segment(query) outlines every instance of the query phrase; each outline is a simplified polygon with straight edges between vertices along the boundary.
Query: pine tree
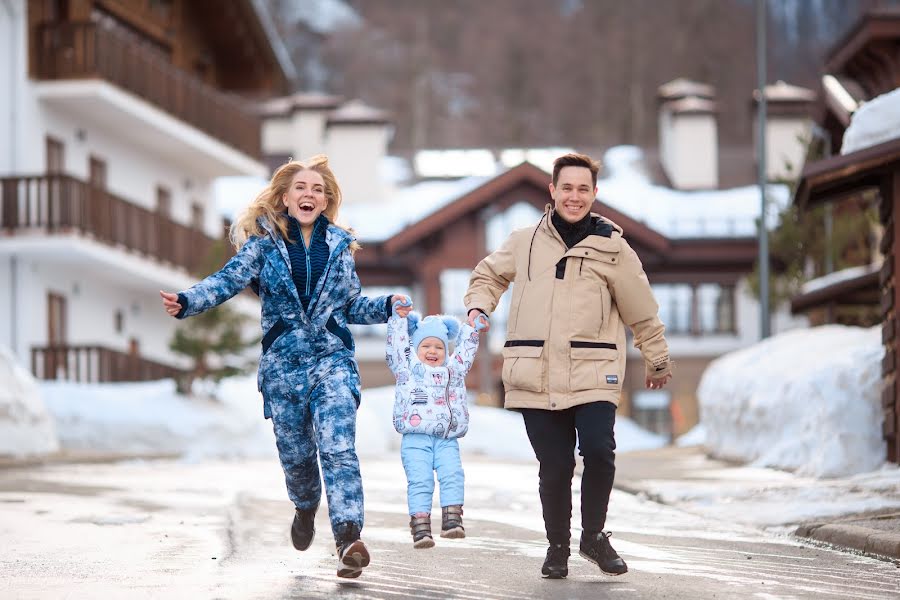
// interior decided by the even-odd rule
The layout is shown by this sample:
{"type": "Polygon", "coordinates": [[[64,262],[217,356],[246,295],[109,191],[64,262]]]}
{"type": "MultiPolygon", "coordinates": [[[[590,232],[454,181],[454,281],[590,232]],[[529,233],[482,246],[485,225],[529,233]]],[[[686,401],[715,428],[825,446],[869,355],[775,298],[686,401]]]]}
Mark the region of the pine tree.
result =
{"type": "MultiPolygon", "coordinates": [[[[180,322],[168,346],[172,351],[190,358],[193,362],[193,366],[178,384],[179,391],[186,394],[190,391],[194,380],[207,378],[218,381],[224,378],[248,372],[255,366],[255,361],[245,359],[242,355],[247,348],[259,342],[259,339],[246,339],[243,334],[249,318],[224,304],[180,322]]],[[[221,265],[227,256],[226,240],[218,240],[211,248],[203,263],[207,267],[211,265],[221,265]]],[[[210,273],[218,267],[198,269],[210,273]]]]}
{"type": "MultiPolygon", "coordinates": [[[[769,302],[773,309],[800,293],[803,284],[810,280],[827,274],[827,263],[831,263],[831,272],[855,266],[869,264],[877,248],[875,233],[878,221],[874,196],[869,192],[840,201],[801,210],[792,202],[779,214],[777,227],[769,234],[770,266],[769,302]],[[829,235],[826,226],[829,211],[832,224],[829,235]]],[[[836,306],[835,322],[848,325],[870,326],[880,322],[879,306],[836,306]]],[[[759,297],[759,266],[758,261],[749,280],[751,292],[755,297],[759,297]]],[[[822,149],[809,141],[806,164],[823,157],[822,149]]],[[[779,182],[788,185],[792,199],[799,180],[794,179],[779,182]]]]}

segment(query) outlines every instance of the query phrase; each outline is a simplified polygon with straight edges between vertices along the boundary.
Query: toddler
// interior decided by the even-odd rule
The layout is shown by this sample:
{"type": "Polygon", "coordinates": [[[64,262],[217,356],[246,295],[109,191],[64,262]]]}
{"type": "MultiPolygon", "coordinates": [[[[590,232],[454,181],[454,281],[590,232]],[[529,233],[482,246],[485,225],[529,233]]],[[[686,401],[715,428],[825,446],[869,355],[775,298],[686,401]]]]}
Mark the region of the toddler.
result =
{"type": "Polygon", "coordinates": [[[408,483],[407,490],[411,532],[415,549],[434,547],[430,520],[435,470],[439,481],[442,512],[441,538],[464,538],[465,534],[462,520],[464,495],[464,475],[459,453],[458,438],[466,434],[469,419],[465,383],[465,377],[472,365],[479,343],[479,331],[487,325],[486,316],[477,321],[475,328],[450,316],[434,315],[422,319],[418,313],[410,312],[406,318],[398,316],[397,307],[408,305],[397,301],[388,324],[387,345],[387,362],[397,381],[393,414],[394,428],[402,434],[401,457],[408,483]],[[455,352],[449,356],[450,339],[456,340],[455,352]]]}

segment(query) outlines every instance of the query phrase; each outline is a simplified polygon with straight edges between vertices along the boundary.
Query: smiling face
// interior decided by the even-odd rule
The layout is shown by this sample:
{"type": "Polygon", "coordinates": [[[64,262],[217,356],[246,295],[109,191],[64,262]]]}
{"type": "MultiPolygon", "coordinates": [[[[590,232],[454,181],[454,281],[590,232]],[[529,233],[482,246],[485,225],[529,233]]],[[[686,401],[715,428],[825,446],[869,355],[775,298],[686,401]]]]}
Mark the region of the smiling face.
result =
{"type": "Polygon", "coordinates": [[[431,366],[442,366],[444,363],[446,352],[443,341],[435,337],[426,337],[419,345],[417,351],[417,356],[420,361],[431,366]]]}
{"type": "Polygon", "coordinates": [[[549,188],[556,212],[566,221],[570,223],[576,223],[586,216],[589,212],[596,196],[597,188],[593,181],[591,170],[587,167],[575,166],[566,166],[561,169],[558,176],[556,185],[550,183],[549,188]]]}
{"type": "Polygon", "coordinates": [[[287,190],[282,196],[282,200],[290,215],[300,222],[301,226],[311,226],[327,206],[324,178],[317,172],[312,170],[301,170],[294,176],[287,190]]]}

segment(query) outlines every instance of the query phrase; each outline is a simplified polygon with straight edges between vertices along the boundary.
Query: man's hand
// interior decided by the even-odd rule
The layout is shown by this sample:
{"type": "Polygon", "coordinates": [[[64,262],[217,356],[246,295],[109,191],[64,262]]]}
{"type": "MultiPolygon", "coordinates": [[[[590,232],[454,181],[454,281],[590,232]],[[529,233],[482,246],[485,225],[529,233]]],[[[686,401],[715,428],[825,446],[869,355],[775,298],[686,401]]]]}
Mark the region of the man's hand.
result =
{"type": "Polygon", "coordinates": [[[165,310],[171,316],[175,317],[182,309],[182,307],[178,301],[178,295],[174,293],[169,293],[161,291],[158,293],[160,293],[165,310]]]}
{"type": "Polygon", "coordinates": [[[646,388],[651,389],[662,389],[668,382],[672,378],[672,374],[669,373],[659,378],[652,378],[648,376],[646,377],[645,384],[646,388]]]}
{"type": "Polygon", "coordinates": [[[411,299],[407,296],[397,294],[399,295],[393,295],[391,299],[392,306],[395,313],[398,317],[406,318],[413,307],[411,299]]]}
{"type": "Polygon", "coordinates": [[[482,311],[473,308],[468,311],[468,319],[467,321],[469,325],[481,333],[489,331],[490,327],[490,320],[482,311]]]}

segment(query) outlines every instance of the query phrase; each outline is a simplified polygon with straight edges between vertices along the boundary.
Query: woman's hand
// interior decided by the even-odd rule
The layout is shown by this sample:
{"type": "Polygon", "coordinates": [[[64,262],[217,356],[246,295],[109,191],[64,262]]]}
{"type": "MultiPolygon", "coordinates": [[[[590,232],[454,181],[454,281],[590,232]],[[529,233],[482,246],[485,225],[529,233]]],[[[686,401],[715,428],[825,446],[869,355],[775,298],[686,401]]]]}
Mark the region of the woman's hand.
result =
{"type": "Polygon", "coordinates": [[[182,309],[182,307],[178,301],[178,294],[160,291],[160,293],[165,310],[171,316],[175,317],[182,309]]]}
{"type": "Polygon", "coordinates": [[[402,318],[406,318],[413,307],[411,299],[407,296],[398,294],[391,297],[391,303],[397,316],[402,318]]]}

